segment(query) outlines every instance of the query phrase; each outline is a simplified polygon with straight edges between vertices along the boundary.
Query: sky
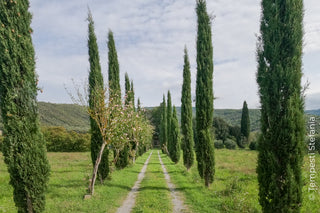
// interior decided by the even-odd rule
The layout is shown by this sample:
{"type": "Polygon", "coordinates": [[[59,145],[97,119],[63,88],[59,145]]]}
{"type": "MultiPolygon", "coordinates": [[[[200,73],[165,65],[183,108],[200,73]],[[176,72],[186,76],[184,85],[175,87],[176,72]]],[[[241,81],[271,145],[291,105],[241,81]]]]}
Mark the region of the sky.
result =
{"type": "MultiPolygon", "coordinates": [[[[107,35],[109,30],[113,30],[120,67],[121,85],[124,89],[124,76],[126,71],[134,83],[136,97],[140,97],[143,106],[158,106],[162,100],[163,95],[170,89],[173,103],[176,107],[181,105],[181,96],[183,61],[183,49],[187,47],[191,65],[192,85],[192,96],[195,97],[196,66],[196,33],[197,21],[195,9],[195,0],[67,0],[30,0],[31,6],[30,10],[33,15],[32,27],[34,31],[33,38],[36,54],[36,70],[39,77],[39,86],[43,89],[43,93],[39,93],[38,100],[55,103],[73,103],[65,88],[71,91],[74,87],[73,82],[77,84],[83,84],[87,81],[89,69],[87,44],[88,30],[87,14],[89,6],[93,16],[98,43],[103,76],[107,80],[108,64],[107,35]]],[[[256,44],[259,31],[260,11],[260,1],[254,0],[207,0],[207,12],[214,18],[212,24],[212,33],[214,57],[214,108],[240,109],[245,99],[248,104],[249,108],[259,108],[258,88],[255,79],[257,67],[256,56],[256,44]]],[[[306,109],[320,109],[320,103],[320,4],[319,0],[305,0],[303,73],[302,84],[311,83],[306,93],[306,109]]]]}

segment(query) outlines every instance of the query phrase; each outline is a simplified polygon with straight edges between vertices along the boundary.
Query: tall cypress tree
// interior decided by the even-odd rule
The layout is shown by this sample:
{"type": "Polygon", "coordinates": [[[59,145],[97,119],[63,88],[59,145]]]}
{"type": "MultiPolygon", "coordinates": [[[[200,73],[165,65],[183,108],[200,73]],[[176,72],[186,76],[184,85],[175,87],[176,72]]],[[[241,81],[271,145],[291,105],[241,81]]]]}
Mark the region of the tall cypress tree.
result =
{"type": "Polygon", "coordinates": [[[196,152],[198,164],[198,170],[200,175],[205,181],[205,185],[208,187],[213,182],[215,170],[214,165],[215,164],[214,157],[213,137],[211,131],[213,120],[213,52],[211,30],[211,22],[206,10],[206,4],[205,0],[197,0],[197,5],[196,10],[198,19],[197,42],[197,68],[196,91],[196,152]]]}
{"type": "Polygon", "coordinates": [[[35,54],[31,38],[32,29],[30,28],[32,16],[29,11],[29,0],[22,1],[0,1],[0,106],[4,127],[4,135],[5,135],[3,147],[4,160],[7,165],[8,171],[10,175],[10,183],[13,187],[13,198],[19,212],[43,212],[45,208],[45,193],[49,176],[50,169],[46,154],[45,142],[40,129],[39,120],[37,98],[37,84],[38,80],[35,71],[35,54]]]}
{"type": "Polygon", "coordinates": [[[171,95],[170,91],[168,91],[167,98],[167,148],[170,155],[171,149],[172,139],[171,135],[172,137],[172,130],[171,126],[172,114],[172,108],[171,95]]]}
{"type": "Polygon", "coordinates": [[[259,146],[258,165],[257,169],[259,185],[259,201],[264,212],[300,212],[302,200],[302,178],[301,169],[303,161],[303,144],[305,132],[304,123],[304,101],[301,93],[302,89],[301,84],[302,71],[303,21],[303,0],[287,1],[274,1],[262,0],[262,13],[260,25],[260,35],[257,50],[258,69],[257,76],[257,82],[259,86],[259,91],[261,107],[261,129],[262,135],[259,142],[259,146]]]}
{"type": "Polygon", "coordinates": [[[180,158],[180,144],[181,142],[180,129],[178,121],[177,114],[175,106],[173,106],[173,112],[171,120],[171,130],[172,128],[171,137],[172,137],[170,155],[171,160],[175,163],[178,163],[180,158]]]}
{"type": "Polygon", "coordinates": [[[241,125],[241,134],[248,139],[249,138],[250,130],[250,121],[248,107],[246,101],[244,101],[242,110],[241,125]]]}
{"type": "MultiPolygon", "coordinates": [[[[114,40],[113,33],[110,29],[109,31],[108,36],[108,73],[109,93],[109,104],[116,105],[120,105],[121,103],[121,95],[119,67],[118,58],[114,40]]],[[[121,155],[120,151],[119,154],[118,158],[116,162],[116,166],[119,168],[121,167],[120,158],[120,153],[121,155]]],[[[117,153],[115,149],[114,152],[114,158],[117,158],[117,153]]],[[[113,119],[112,114],[111,115],[111,119],[113,119]]]]}
{"type": "MultiPolygon", "coordinates": [[[[96,104],[101,101],[104,101],[104,97],[101,96],[101,92],[104,88],[103,76],[102,75],[98,48],[96,36],[94,30],[94,23],[91,12],[89,10],[88,17],[88,50],[90,67],[89,78],[89,107],[92,111],[97,107],[96,104]],[[102,98],[102,100],[97,100],[98,98],[102,98]]],[[[90,117],[91,145],[91,157],[93,165],[94,166],[103,141],[101,133],[97,123],[94,119],[90,117]]],[[[101,182],[108,176],[109,172],[109,166],[108,157],[109,153],[108,149],[105,149],[99,166],[98,173],[98,177],[101,182]]]]}
{"type": "Polygon", "coordinates": [[[194,160],[194,152],[193,150],[194,140],[192,124],[192,110],[191,87],[191,80],[190,65],[188,57],[187,49],[185,46],[184,53],[184,60],[183,77],[182,94],[181,103],[182,101],[181,110],[181,126],[183,138],[182,139],[182,144],[183,156],[184,164],[188,170],[190,169],[193,164],[194,160]]]}
{"type": "Polygon", "coordinates": [[[109,90],[110,88],[109,95],[111,99],[112,97],[116,104],[121,104],[121,95],[119,67],[118,58],[114,40],[113,33],[110,29],[108,35],[108,51],[109,49],[108,56],[108,74],[109,90]]]}
{"type": "Polygon", "coordinates": [[[167,109],[165,95],[163,95],[162,109],[161,116],[161,127],[160,131],[161,135],[161,148],[163,153],[166,153],[165,150],[166,145],[167,147],[167,112],[166,107],[167,109]]]}

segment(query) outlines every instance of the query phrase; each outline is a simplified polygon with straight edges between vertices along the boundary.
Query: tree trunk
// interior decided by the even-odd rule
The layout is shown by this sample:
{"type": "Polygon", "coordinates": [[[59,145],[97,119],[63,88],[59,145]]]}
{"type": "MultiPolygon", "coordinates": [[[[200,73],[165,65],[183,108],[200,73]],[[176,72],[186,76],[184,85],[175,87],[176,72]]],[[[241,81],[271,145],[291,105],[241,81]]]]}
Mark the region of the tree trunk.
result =
{"type": "Polygon", "coordinates": [[[133,164],[135,164],[136,155],[138,150],[139,142],[136,144],[135,152],[133,158],[133,164]]]}
{"type": "Polygon", "coordinates": [[[27,209],[28,213],[33,213],[33,205],[30,197],[28,193],[27,198],[27,209]]]}
{"type": "Polygon", "coordinates": [[[98,157],[97,157],[93,172],[91,181],[89,185],[89,191],[90,195],[93,195],[94,193],[94,187],[97,176],[98,168],[100,164],[103,152],[106,145],[106,142],[104,141],[100,149],[100,151],[98,157]]]}

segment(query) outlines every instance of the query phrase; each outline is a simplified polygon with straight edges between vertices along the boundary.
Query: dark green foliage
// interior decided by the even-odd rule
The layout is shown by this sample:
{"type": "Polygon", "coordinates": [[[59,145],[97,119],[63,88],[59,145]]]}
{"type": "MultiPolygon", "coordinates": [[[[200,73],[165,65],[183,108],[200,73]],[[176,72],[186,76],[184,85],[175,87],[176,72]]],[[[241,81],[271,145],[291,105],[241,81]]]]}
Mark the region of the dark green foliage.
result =
{"type": "Polygon", "coordinates": [[[63,127],[43,127],[42,130],[46,142],[47,150],[50,152],[86,152],[90,150],[90,134],[86,133],[80,133],[73,131],[68,131],[63,127]]]}
{"type": "Polygon", "coordinates": [[[126,72],[125,75],[125,105],[129,105],[129,104],[131,101],[131,94],[130,96],[131,90],[131,86],[128,74],[126,72]]]}
{"type": "Polygon", "coordinates": [[[258,143],[256,141],[252,141],[249,145],[250,150],[257,150],[258,148],[258,143]]]}
{"type": "Polygon", "coordinates": [[[116,103],[120,104],[121,102],[121,95],[119,67],[118,58],[113,35],[113,32],[110,30],[108,34],[108,77],[109,89],[110,89],[109,93],[109,97],[115,99],[116,103]]]}
{"type": "Polygon", "coordinates": [[[170,147],[169,152],[171,160],[175,163],[178,163],[180,158],[180,147],[181,139],[180,132],[180,128],[177,117],[176,109],[177,108],[173,107],[173,112],[171,122],[171,143],[172,143],[170,147]]]}
{"type": "Polygon", "coordinates": [[[215,140],[214,142],[214,146],[216,149],[220,149],[224,148],[224,144],[222,140],[215,140]]]}
{"type": "Polygon", "coordinates": [[[241,134],[248,139],[249,138],[250,130],[250,121],[248,107],[246,101],[244,101],[242,110],[241,125],[241,134]]]}
{"type": "Polygon", "coordinates": [[[138,98],[137,103],[137,111],[140,112],[141,112],[142,108],[141,110],[141,103],[140,98],[138,98]]]}
{"type": "Polygon", "coordinates": [[[213,120],[213,124],[215,136],[216,139],[220,140],[225,141],[229,135],[229,126],[227,122],[223,119],[219,117],[214,117],[213,120]]]}
{"type": "Polygon", "coordinates": [[[148,120],[149,120],[151,124],[154,128],[153,135],[153,144],[155,145],[159,145],[158,142],[160,142],[161,132],[161,120],[162,108],[160,105],[159,107],[155,107],[150,110],[146,110],[146,116],[148,120]]]}
{"type": "Polygon", "coordinates": [[[236,149],[237,144],[236,143],[234,140],[228,139],[224,142],[225,147],[228,149],[236,149]]]}
{"type": "Polygon", "coordinates": [[[205,179],[205,185],[208,187],[213,182],[215,170],[214,165],[215,164],[214,157],[213,137],[211,131],[213,120],[213,52],[211,30],[211,22],[206,10],[206,2],[203,0],[197,0],[197,5],[196,10],[198,19],[197,42],[197,69],[196,92],[196,140],[195,140],[198,165],[198,170],[201,177],[205,179]]]}
{"type": "Polygon", "coordinates": [[[229,132],[230,136],[234,137],[239,148],[244,148],[244,146],[241,134],[241,128],[238,126],[229,126],[229,132]]]}
{"type": "MultiPolygon", "coordinates": [[[[94,30],[94,22],[91,14],[89,10],[88,19],[88,49],[90,69],[88,80],[89,84],[89,107],[93,112],[96,107],[97,109],[97,103],[104,101],[104,97],[99,94],[104,89],[104,85],[103,78],[101,71],[100,60],[97,42],[96,36],[94,30]]],[[[103,143],[101,132],[97,123],[94,119],[90,117],[90,122],[91,144],[91,157],[93,168],[96,162],[97,156],[103,143]]],[[[109,152],[108,149],[105,149],[103,154],[101,160],[98,171],[98,176],[101,181],[105,179],[109,173],[109,167],[108,156],[109,152]]]]}
{"type": "Polygon", "coordinates": [[[166,104],[165,95],[163,95],[163,102],[161,104],[161,115],[160,132],[160,144],[162,152],[165,153],[165,148],[167,145],[167,108],[166,104]]]}
{"type": "Polygon", "coordinates": [[[188,57],[187,48],[185,48],[184,53],[184,58],[183,79],[181,105],[181,128],[183,137],[181,147],[182,145],[183,155],[184,164],[188,170],[189,169],[190,169],[194,162],[194,150],[193,152],[194,140],[192,122],[192,116],[193,118],[192,110],[191,87],[191,80],[190,65],[188,57]]]}
{"type": "Polygon", "coordinates": [[[0,109],[4,126],[3,132],[5,136],[3,146],[3,152],[10,177],[10,183],[13,187],[13,197],[19,212],[43,212],[45,208],[45,193],[49,176],[49,165],[46,154],[45,142],[39,126],[38,106],[37,101],[37,86],[38,80],[35,71],[35,54],[31,37],[32,29],[30,28],[32,16],[28,11],[29,5],[29,0],[19,1],[12,1],[4,0],[0,2],[0,109]]]}
{"type": "Polygon", "coordinates": [[[171,126],[172,114],[172,108],[171,95],[170,91],[168,91],[167,98],[167,149],[170,154],[170,152],[172,141],[172,130],[171,126]]]}
{"type": "Polygon", "coordinates": [[[133,105],[133,109],[135,112],[135,94],[133,81],[131,81],[130,88],[130,98],[131,104],[133,105]]]}
{"type": "MultiPolygon", "coordinates": [[[[121,103],[121,96],[120,77],[120,73],[118,59],[113,33],[110,29],[109,31],[108,36],[108,69],[109,97],[109,101],[113,103],[112,104],[116,105],[120,105],[121,103]]],[[[116,162],[116,167],[121,168],[121,162],[120,158],[127,157],[125,156],[121,156],[120,152],[118,157],[117,154],[116,150],[114,150],[114,158],[118,158],[116,162]]],[[[113,119],[112,117],[111,115],[111,119],[113,119]]]]}
{"type": "Polygon", "coordinates": [[[275,1],[263,0],[261,4],[262,6],[262,13],[260,29],[261,34],[257,49],[258,70],[257,75],[257,82],[259,86],[259,91],[261,106],[261,136],[259,142],[259,146],[258,165],[257,169],[259,185],[259,201],[264,212],[299,212],[302,204],[302,178],[301,169],[303,161],[303,144],[305,132],[304,109],[304,103],[301,84],[302,71],[301,70],[302,63],[303,29],[303,0],[289,1],[275,1]]]}

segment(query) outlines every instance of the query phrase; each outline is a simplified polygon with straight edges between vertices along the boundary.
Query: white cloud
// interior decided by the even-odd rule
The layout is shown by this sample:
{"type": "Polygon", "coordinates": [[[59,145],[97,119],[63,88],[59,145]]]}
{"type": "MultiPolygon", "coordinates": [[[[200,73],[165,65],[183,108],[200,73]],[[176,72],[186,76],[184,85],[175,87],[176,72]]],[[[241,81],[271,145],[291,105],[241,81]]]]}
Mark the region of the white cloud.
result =
{"type": "MultiPolygon", "coordinates": [[[[136,91],[136,96],[140,97],[145,106],[157,106],[162,100],[162,94],[171,90],[174,105],[180,105],[180,98],[182,79],[183,53],[184,44],[188,46],[191,65],[193,94],[195,86],[196,64],[196,24],[195,1],[175,0],[165,0],[161,1],[153,0],[124,0],[120,1],[112,0],[71,0],[67,1],[57,0],[48,1],[38,0],[31,0],[31,10],[34,15],[33,22],[34,34],[33,38],[37,55],[37,71],[40,77],[40,84],[44,89],[44,93],[39,95],[39,100],[54,102],[70,102],[70,99],[64,89],[63,84],[71,87],[71,78],[83,80],[87,78],[89,65],[87,61],[87,6],[90,6],[93,15],[99,46],[102,67],[105,78],[107,74],[107,33],[109,28],[113,30],[119,59],[122,85],[125,71],[133,79],[136,91]]],[[[255,51],[256,47],[256,39],[255,34],[259,32],[260,8],[260,3],[254,0],[235,1],[231,0],[208,1],[208,12],[215,16],[212,27],[213,31],[214,59],[215,63],[214,74],[214,93],[218,98],[215,102],[215,108],[241,108],[243,101],[247,100],[249,107],[257,108],[259,104],[255,79],[256,65],[255,51]]],[[[319,31],[320,15],[318,15],[319,7],[316,0],[307,0],[305,7],[305,45],[304,68],[306,77],[311,83],[310,92],[320,92],[320,88],[316,84],[320,79],[317,73],[314,55],[320,55],[319,31]]]]}

